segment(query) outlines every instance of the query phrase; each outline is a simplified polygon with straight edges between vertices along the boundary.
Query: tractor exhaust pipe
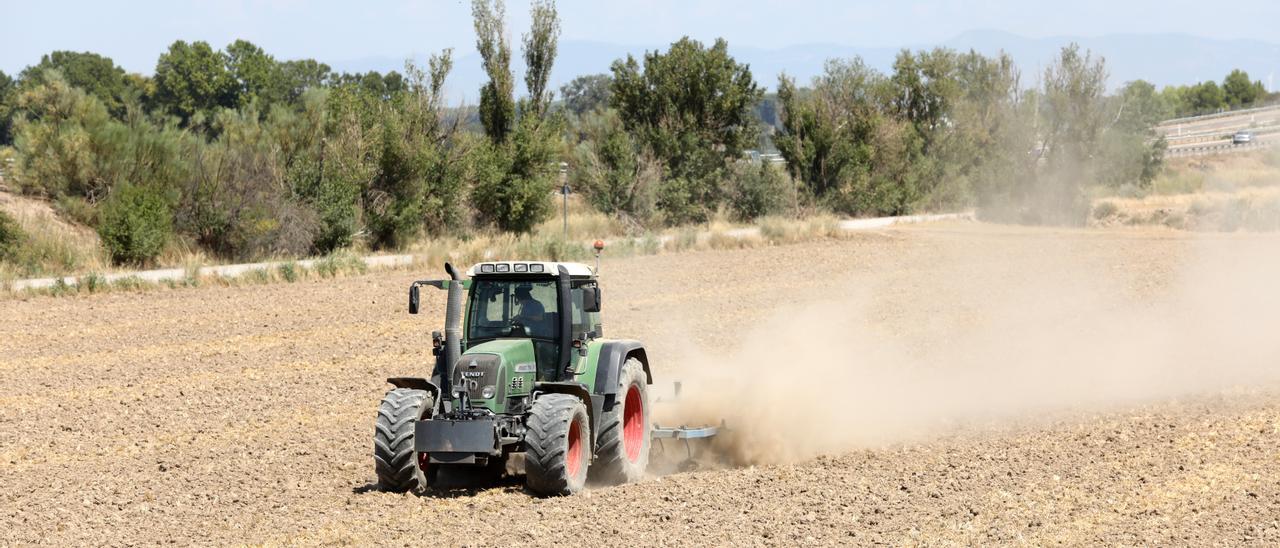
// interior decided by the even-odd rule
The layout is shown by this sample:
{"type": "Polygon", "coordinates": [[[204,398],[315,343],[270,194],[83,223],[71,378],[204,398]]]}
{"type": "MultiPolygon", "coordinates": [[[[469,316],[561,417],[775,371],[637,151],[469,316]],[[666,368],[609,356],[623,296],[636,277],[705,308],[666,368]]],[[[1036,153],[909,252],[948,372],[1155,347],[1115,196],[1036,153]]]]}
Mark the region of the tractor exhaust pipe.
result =
{"type": "Polygon", "coordinates": [[[460,359],[462,331],[461,327],[463,299],[463,289],[460,276],[454,267],[446,261],[445,268],[451,280],[448,286],[445,320],[445,364],[441,386],[446,401],[451,401],[453,396],[451,383],[454,377],[457,363],[460,359]]]}

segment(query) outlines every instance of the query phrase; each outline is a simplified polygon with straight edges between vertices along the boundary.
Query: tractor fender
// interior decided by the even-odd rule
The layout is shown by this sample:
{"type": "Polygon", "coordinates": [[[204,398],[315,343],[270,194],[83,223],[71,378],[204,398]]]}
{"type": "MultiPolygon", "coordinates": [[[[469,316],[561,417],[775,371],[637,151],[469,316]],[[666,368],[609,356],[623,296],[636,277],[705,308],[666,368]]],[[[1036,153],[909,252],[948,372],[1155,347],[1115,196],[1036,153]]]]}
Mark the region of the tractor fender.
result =
{"type": "Polygon", "coordinates": [[[539,382],[534,385],[534,393],[550,393],[567,394],[577,397],[582,401],[587,410],[589,421],[589,429],[591,433],[591,439],[594,443],[596,432],[596,422],[599,405],[599,396],[593,397],[585,384],[576,382],[539,382]]]}
{"type": "Polygon", "coordinates": [[[628,358],[634,357],[641,363],[646,379],[646,384],[653,384],[653,379],[649,365],[646,351],[641,342],[634,340],[615,340],[603,342],[599,353],[595,380],[594,393],[600,395],[614,395],[618,392],[620,373],[628,358]]]}
{"type": "Polygon", "coordinates": [[[387,382],[398,388],[403,388],[423,390],[431,394],[433,403],[433,413],[441,404],[439,387],[428,379],[415,377],[392,377],[387,379],[387,382]]]}

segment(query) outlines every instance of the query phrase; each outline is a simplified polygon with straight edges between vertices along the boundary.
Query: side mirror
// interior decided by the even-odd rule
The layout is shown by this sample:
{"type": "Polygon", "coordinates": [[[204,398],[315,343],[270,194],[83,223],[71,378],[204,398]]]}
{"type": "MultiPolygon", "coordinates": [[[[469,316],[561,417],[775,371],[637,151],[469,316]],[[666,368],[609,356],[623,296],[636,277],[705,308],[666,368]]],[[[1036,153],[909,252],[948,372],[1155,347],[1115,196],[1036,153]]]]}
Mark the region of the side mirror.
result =
{"type": "Polygon", "coordinates": [[[600,288],[597,286],[583,288],[583,307],[585,312],[600,312],[601,308],[601,297],[600,288]]]}
{"type": "Polygon", "coordinates": [[[411,286],[409,292],[409,299],[408,310],[409,314],[418,314],[419,312],[420,300],[419,287],[416,283],[411,286]]]}

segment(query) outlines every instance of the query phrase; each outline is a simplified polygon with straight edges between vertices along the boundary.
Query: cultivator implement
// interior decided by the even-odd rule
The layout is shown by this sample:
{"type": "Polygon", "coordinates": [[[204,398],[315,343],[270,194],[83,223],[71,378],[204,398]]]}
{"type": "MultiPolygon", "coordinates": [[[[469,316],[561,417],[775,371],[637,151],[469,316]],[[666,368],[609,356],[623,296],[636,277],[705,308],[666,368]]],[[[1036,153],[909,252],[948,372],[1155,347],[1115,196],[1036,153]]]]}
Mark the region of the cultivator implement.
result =
{"type": "Polygon", "coordinates": [[[682,471],[692,470],[699,467],[698,457],[713,437],[721,433],[723,426],[713,426],[691,427],[686,426],[674,427],[666,427],[658,425],[653,428],[652,433],[654,454],[651,459],[673,463],[674,467],[682,471]],[[683,459],[679,460],[678,450],[672,451],[667,448],[668,444],[683,448],[683,459]]]}

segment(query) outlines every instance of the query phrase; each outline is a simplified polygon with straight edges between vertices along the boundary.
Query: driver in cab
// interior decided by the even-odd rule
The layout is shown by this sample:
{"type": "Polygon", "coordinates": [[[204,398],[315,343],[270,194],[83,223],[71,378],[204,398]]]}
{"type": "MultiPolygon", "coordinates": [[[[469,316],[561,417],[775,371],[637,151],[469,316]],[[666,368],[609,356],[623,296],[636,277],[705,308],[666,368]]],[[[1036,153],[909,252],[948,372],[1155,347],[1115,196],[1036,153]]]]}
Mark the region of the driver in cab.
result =
{"type": "Polygon", "coordinates": [[[529,287],[524,286],[516,288],[515,295],[519,304],[519,310],[513,320],[523,326],[527,336],[547,338],[553,336],[553,330],[548,321],[543,304],[533,297],[529,287]]]}

